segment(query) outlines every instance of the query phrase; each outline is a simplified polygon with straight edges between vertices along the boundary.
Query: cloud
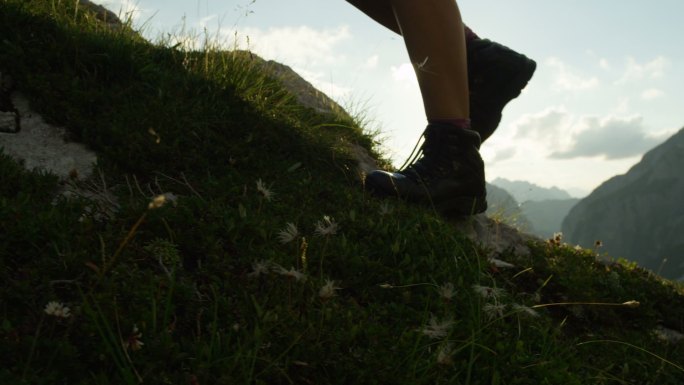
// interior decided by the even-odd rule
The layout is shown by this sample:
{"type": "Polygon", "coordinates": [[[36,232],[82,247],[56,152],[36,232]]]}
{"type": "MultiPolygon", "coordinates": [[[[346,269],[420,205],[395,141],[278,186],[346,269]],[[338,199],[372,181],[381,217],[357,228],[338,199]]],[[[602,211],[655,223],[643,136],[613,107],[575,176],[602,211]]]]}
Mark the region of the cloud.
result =
{"type": "Polygon", "coordinates": [[[522,139],[530,139],[534,141],[543,141],[552,144],[557,143],[564,134],[570,130],[573,120],[572,116],[566,111],[564,107],[550,107],[538,113],[522,115],[518,120],[513,123],[513,127],[515,130],[515,138],[522,139]]]}
{"type": "Polygon", "coordinates": [[[144,13],[149,13],[150,11],[139,6],[138,1],[132,0],[112,0],[102,2],[101,5],[115,13],[122,21],[126,21],[129,17],[135,24],[140,20],[144,13]]]}
{"type": "Polygon", "coordinates": [[[373,55],[367,59],[365,63],[364,68],[369,69],[373,69],[377,68],[379,61],[379,56],[377,55],[373,55]]]}
{"type": "Polygon", "coordinates": [[[418,83],[414,68],[411,63],[404,63],[398,66],[392,66],[390,70],[394,80],[401,83],[415,84],[417,85],[418,83]]]}
{"type": "Polygon", "coordinates": [[[656,99],[661,97],[665,94],[662,90],[653,88],[646,90],[642,92],[641,97],[644,100],[651,100],[656,99]]]}
{"type": "Polygon", "coordinates": [[[545,64],[555,71],[553,88],[562,91],[580,91],[595,88],[600,83],[597,77],[586,77],[556,57],[551,57],[546,60],[545,64]]]}
{"type": "Polygon", "coordinates": [[[344,55],[340,54],[337,48],[339,44],[352,38],[348,25],[320,30],[301,25],[301,26],[274,27],[265,29],[249,27],[240,28],[237,35],[234,30],[222,29],[222,36],[230,38],[229,44],[233,44],[243,49],[249,49],[265,58],[280,61],[294,67],[303,68],[312,68],[318,66],[327,66],[345,61],[344,55]]]}
{"type": "Polygon", "coordinates": [[[488,159],[488,163],[495,163],[504,161],[512,158],[516,155],[517,151],[517,147],[509,147],[504,148],[500,149],[497,149],[494,153],[493,157],[489,160],[488,159]]]}
{"type": "Polygon", "coordinates": [[[620,84],[647,79],[658,79],[663,77],[670,64],[669,60],[663,56],[659,56],[648,62],[641,64],[636,62],[634,58],[628,58],[625,70],[621,78],[616,83],[620,84]]]}
{"type": "Polygon", "coordinates": [[[566,151],[558,151],[551,154],[551,158],[560,159],[567,159],[585,157],[603,157],[609,159],[621,159],[640,155],[662,141],[662,138],[653,137],[646,135],[642,117],[637,116],[624,118],[610,116],[602,119],[595,117],[583,117],[579,125],[583,128],[572,133],[572,144],[566,151]]]}

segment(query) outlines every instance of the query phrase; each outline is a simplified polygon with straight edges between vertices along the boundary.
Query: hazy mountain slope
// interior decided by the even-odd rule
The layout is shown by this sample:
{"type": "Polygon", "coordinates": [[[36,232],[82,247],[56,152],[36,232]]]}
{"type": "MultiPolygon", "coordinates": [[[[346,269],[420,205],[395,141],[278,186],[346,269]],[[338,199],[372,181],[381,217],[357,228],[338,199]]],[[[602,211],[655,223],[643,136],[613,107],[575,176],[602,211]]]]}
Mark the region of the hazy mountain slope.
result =
{"type": "Polygon", "coordinates": [[[604,251],[615,257],[623,257],[637,262],[644,267],[657,271],[670,278],[684,278],[684,193],[684,129],[680,131],[662,144],[645,154],[642,160],[623,175],[612,178],[603,184],[574,207],[563,222],[563,231],[569,241],[585,246],[591,246],[596,240],[602,240],[604,247],[604,251]]]}
{"type": "Polygon", "coordinates": [[[552,237],[554,233],[561,232],[562,228],[562,222],[571,209],[580,199],[571,198],[571,199],[550,200],[536,201],[527,201],[520,205],[520,210],[532,225],[534,234],[546,239],[552,237]]]}
{"type": "Polygon", "coordinates": [[[566,192],[556,187],[546,188],[524,181],[513,181],[503,178],[495,178],[491,183],[507,191],[521,204],[529,200],[533,201],[552,200],[570,199],[572,197],[566,192]]]}

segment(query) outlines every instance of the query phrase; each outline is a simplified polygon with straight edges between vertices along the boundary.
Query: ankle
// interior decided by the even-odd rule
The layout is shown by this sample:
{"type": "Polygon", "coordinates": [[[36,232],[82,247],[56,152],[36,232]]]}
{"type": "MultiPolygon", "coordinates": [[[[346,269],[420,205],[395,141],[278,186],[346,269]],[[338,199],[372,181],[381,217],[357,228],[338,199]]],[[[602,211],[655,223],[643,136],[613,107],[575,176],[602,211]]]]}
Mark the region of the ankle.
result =
{"type": "Polygon", "coordinates": [[[455,119],[430,119],[427,121],[431,124],[444,125],[449,125],[461,129],[466,129],[471,130],[471,123],[470,119],[466,118],[457,118],[455,119]]]}

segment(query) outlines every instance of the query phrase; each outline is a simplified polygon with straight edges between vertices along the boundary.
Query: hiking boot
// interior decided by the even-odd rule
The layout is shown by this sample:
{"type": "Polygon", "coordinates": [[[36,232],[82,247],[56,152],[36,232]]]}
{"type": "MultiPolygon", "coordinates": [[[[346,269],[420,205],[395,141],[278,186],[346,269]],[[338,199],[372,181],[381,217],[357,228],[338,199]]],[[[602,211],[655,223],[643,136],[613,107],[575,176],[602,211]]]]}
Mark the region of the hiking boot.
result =
{"type": "Polygon", "coordinates": [[[470,92],[470,116],[472,129],[479,133],[482,141],[486,140],[496,129],[500,122],[503,109],[507,103],[518,96],[534,74],[536,67],[536,62],[502,45],[487,39],[476,38],[467,42],[468,77],[470,92]]]}
{"type": "Polygon", "coordinates": [[[428,205],[435,208],[438,212],[448,217],[470,215],[483,212],[487,209],[484,169],[484,165],[478,150],[481,142],[479,134],[473,130],[460,128],[447,124],[429,124],[423,134],[425,141],[414,158],[421,157],[402,170],[395,172],[376,170],[367,175],[365,185],[370,191],[379,196],[396,196],[407,201],[428,205]]]}

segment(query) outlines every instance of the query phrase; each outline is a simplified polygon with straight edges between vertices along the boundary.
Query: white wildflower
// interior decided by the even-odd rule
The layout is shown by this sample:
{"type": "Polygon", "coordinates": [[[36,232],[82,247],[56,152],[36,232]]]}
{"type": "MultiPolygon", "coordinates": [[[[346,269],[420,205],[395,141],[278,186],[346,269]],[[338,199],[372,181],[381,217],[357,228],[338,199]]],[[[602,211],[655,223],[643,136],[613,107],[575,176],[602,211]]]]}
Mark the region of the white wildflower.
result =
{"type": "Polygon", "coordinates": [[[433,339],[438,339],[443,338],[447,336],[451,327],[454,323],[454,321],[449,319],[445,319],[440,322],[434,317],[432,317],[429,322],[429,324],[420,330],[423,334],[433,339]]]}
{"type": "Polygon", "coordinates": [[[493,265],[498,268],[511,268],[515,266],[512,264],[499,259],[493,258],[494,257],[488,259],[488,261],[493,265]]]}
{"type": "Polygon", "coordinates": [[[473,285],[472,287],[475,292],[484,298],[492,298],[497,299],[505,294],[505,292],[503,289],[484,286],[478,285],[473,285]]]}
{"type": "Polygon", "coordinates": [[[322,221],[317,221],[315,228],[315,234],[322,236],[335,235],[338,230],[338,225],[333,218],[328,216],[324,216],[322,221]]]}
{"type": "Polygon", "coordinates": [[[504,304],[485,304],[483,308],[483,310],[487,316],[489,320],[492,320],[496,318],[500,318],[503,317],[504,309],[505,311],[506,305],[504,304]]]}
{"type": "Polygon", "coordinates": [[[552,238],[548,240],[548,241],[550,245],[559,246],[562,244],[563,234],[562,232],[558,232],[554,233],[552,238]]]}
{"type": "Polygon", "coordinates": [[[60,318],[67,318],[71,315],[70,313],[70,309],[61,303],[55,301],[51,301],[45,306],[44,311],[46,314],[54,316],[60,318]]]}
{"type": "Polygon", "coordinates": [[[257,190],[261,193],[266,200],[269,201],[272,199],[275,194],[273,191],[266,187],[261,179],[256,180],[256,186],[257,190]]]}
{"type": "Polygon", "coordinates": [[[293,268],[290,268],[290,270],[288,270],[279,265],[276,265],[276,272],[281,275],[286,276],[293,279],[298,282],[301,281],[305,281],[306,279],[306,274],[303,273],[293,268]]]}
{"type": "Polygon", "coordinates": [[[671,329],[666,328],[662,326],[658,326],[657,328],[653,330],[653,334],[660,340],[664,342],[673,344],[678,343],[684,340],[684,334],[671,329]]]}
{"type": "Polygon", "coordinates": [[[260,260],[262,261],[257,261],[252,263],[252,272],[248,274],[248,277],[258,277],[263,274],[268,274],[273,266],[272,262],[268,260],[260,260]]]}
{"type": "Polygon", "coordinates": [[[383,201],[381,205],[380,206],[379,214],[382,216],[385,216],[391,214],[393,211],[393,209],[391,205],[387,201],[383,201]]]}
{"type": "Polygon", "coordinates": [[[286,225],[285,229],[281,230],[278,234],[278,240],[283,244],[289,243],[300,236],[299,232],[295,224],[288,222],[286,225]]]}
{"type": "Polygon", "coordinates": [[[448,366],[453,365],[452,355],[453,347],[451,343],[447,343],[439,348],[437,355],[437,364],[448,366]]]}
{"type": "Polygon", "coordinates": [[[539,317],[539,313],[537,311],[530,307],[518,304],[513,304],[512,307],[514,311],[533,317],[539,317]]]}
{"type": "Polygon", "coordinates": [[[438,288],[438,292],[440,296],[444,299],[448,301],[452,299],[456,294],[455,286],[451,283],[446,283],[444,284],[438,288]]]}
{"type": "Polygon", "coordinates": [[[331,280],[326,280],[325,286],[324,284],[319,291],[319,297],[323,300],[327,300],[335,296],[336,295],[335,290],[339,290],[340,288],[336,286],[335,285],[336,282],[331,280]]]}
{"type": "Polygon", "coordinates": [[[123,343],[124,348],[134,351],[140,350],[144,344],[140,339],[142,338],[142,334],[135,324],[132,331],[130,335],[123,343]]]}

